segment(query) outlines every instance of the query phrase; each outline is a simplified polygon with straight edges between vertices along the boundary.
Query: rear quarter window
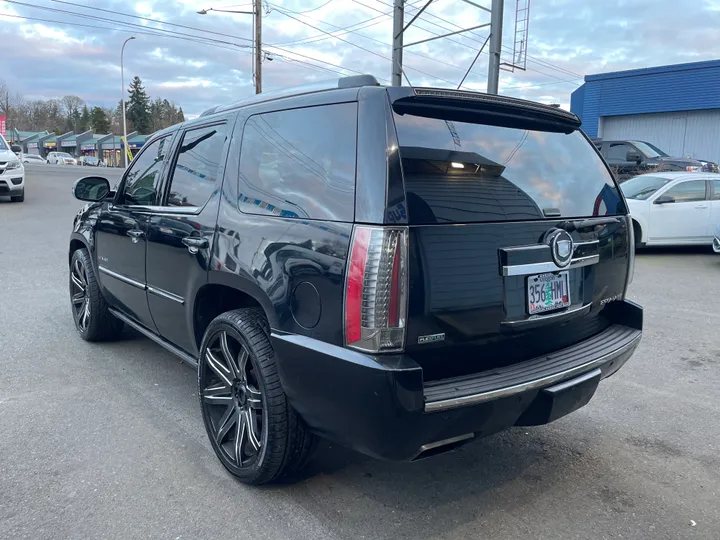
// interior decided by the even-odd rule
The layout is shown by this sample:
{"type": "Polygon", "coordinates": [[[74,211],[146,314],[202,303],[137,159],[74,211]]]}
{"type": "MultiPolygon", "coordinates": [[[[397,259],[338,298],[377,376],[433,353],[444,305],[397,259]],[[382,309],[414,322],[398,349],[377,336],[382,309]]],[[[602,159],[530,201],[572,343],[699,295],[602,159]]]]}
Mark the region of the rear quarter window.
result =
{"type": "Polygon", "coordinates": [[[409,220],[412,224],[457,223],[533,220],[551,218],[570,218],[625,214],[623,200],[610,174],[591,143],[579,131],[569,134],[500,127],[394,113],[408,201],[409,220]]]}
{"type": "Polygon", "coordinates": [[[357,122],[357,103],[342,103],[259,114],[249,117],[244,128],[241,149],[239,183],[239,208],[246,213],[335,221],[352,221],[354,216],[357,122]]]}

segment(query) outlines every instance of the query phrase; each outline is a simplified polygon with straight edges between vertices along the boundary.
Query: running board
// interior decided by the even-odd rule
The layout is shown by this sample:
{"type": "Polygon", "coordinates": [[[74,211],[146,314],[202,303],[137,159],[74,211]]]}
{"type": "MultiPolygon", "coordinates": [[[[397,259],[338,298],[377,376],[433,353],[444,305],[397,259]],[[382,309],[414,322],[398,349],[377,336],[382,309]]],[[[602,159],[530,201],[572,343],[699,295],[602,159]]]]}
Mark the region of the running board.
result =
{"type": "Polygon", "coordinates": [[[195,368],[197,367],[197,360],[190,355],[169,342],[123,314],[114,308],[108,308],[111,314],[156,343],[175,355],[188,364],[195,368]]]}

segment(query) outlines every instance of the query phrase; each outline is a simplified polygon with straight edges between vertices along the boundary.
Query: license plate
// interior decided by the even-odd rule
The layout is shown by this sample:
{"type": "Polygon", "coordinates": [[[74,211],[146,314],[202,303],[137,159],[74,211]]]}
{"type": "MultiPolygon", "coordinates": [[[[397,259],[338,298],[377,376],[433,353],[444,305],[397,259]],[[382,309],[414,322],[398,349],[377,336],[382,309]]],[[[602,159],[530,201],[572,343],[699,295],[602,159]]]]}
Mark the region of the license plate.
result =
{"type": "Polygon", "coordinates": [[[568,272],[562,272],[557,274],[553,273],[542,274],[528,277],[527,288],[528,311],[529,315],[550,311],[569,306],[570,305],[569,282],[568,272]]]}

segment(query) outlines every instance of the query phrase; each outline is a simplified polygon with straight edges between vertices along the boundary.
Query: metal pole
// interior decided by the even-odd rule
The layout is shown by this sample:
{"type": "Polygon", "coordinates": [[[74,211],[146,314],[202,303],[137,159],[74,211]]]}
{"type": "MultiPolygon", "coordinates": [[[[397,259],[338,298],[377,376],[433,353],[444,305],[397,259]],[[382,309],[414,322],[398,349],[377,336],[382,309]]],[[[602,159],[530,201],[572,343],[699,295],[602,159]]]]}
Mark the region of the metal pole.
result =
{"type": "Polygon", "coordinates": [[[262,46],[262,0],[254,0],[255,34],[255,76],[256,94],[260,94],[262,91],[262,61],[263,57],[262,46]]]}
{"type": "MultiPolygon", "coordinates": [[[[131,40],[133,40],[136,38],[133,36],[126,39],[123,44],[121,50],[121,98],[122,104],[123,126],[123,137],[124,145],[127,146],[127,136],[126,117],[125,98],[124,75],[124,68],[123,64],[124,52],[125,45],[131,40]]],[[[127,153],[123,151],[124,159],[124,163],[126,169],[128,165],[127,158],[127,153]]]]}
{"type": "Polygon", "coordinates": [[[402,82],[403,46],[404,9],[404,0],[394,0],[393,23],[393,39],[392,62],[391,84],[394,86],[401,86],[402,82]]]}
{"type": "Polygon", "coordinates": [[[491,25],[489,57],[487,93],[494,94],[498,94],[500,64],[500,60],[502,44],[502,29],[504,0],[492,0],[491,9],[491,25]]]}

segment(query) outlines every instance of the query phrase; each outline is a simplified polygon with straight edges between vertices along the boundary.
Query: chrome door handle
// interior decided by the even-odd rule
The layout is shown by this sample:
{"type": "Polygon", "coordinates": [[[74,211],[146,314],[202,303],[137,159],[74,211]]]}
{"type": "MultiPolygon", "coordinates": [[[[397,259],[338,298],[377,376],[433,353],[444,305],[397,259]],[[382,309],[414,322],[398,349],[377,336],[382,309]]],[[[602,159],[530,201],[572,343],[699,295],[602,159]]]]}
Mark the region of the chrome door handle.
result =
{"type": "Polygon", "coordinates": [[[188,251],[193,255],[198,253],[199,249],[206,249],[209,244],[207,238],[193,237],[186,237],[181,240],[188,248],[188,251]]]}
{"type": "Polygon", "coordinates": [[[137,243],[140,238],[144,236],[144,232],[140,230],[134,229],[130,229],[132,230],[128,230],[126,234],[131,237],[133,243],[137,243]]]}

